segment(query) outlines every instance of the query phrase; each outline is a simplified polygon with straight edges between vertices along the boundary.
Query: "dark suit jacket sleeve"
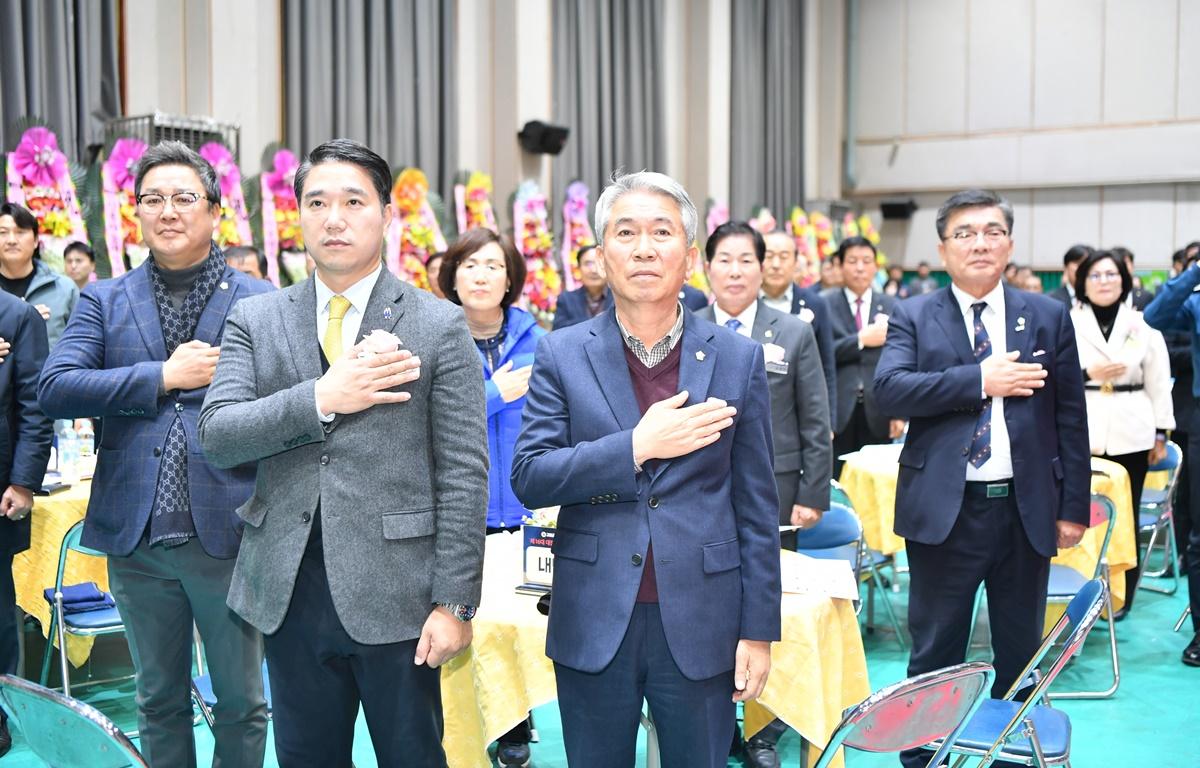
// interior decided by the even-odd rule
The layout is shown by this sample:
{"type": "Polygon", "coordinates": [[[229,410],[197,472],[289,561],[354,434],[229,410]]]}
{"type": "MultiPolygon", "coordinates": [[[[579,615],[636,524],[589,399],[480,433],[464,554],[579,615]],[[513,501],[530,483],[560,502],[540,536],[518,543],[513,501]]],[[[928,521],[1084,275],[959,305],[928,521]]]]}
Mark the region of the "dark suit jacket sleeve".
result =
{"type": "Polygon", "coordinates": [[[101,289],[93,284],[84,290],[62,336],[47,360],[40,380],[38,398],[42,408],[52,419],[115,416],[139,416],[152,420],[157,416],[162,382],[162,361],[143,361],[127,367],[105,368],[106,332],[101,289]]]}
{"type": "Polygon", "coordinates": [[[982,408],[982,374],[979,364],[959,365],[936,371],[920,371],[918,363],[918,327],[907,310],[905,302],[898,302],[893,308],[889,319],[888,332],[874,376],[874,397],[881,411],[895,418],[932,417],[960,410],[978,410],[982,408]]]}
{"type": "Polygon", "coordinates": [[[828,509],[830,500],[830,481],[832,474],[832,445],[829,437],[831,429],[831,412],[825,394],[825,383],[817,367],[803,363],[814,359],[817,354],[817,345],[813,334],[804,334],[799,338],[798,351],[791,364],[798,366],[795,382],[796,407],[799,420],[798,428],[803,460],[803,471],[800,476],[794,503],[822,510],[828,509]]]}
{"type": "Polygon", "coordinates": [[[223,331],[221,353],[213,379],[206,394],[199,419],[200,440],[206,457],[215,467],[228,468],[269,457],[302,445],[325,440],[325,432],[315,406],[315,379],[304,381],[259,398],[254,362],[254,351],[245,302],[238,302],[231,311],[223,331]]]}
{"type": "Polygon", "coordinates": [[[16,410],[16,441],[12,451],[12,463],[8,484],[34,490],[41,487],[49,457],[53,431],[52,423],[39,406],[37,398],[38,378],[46,359],[48,346],[46,325],[32,306],[27,306],[28,311],[23,313],[15,338],[11,339],[11,358],[5,362],[14,367],[12,399],[16,410]]]}
{"type": "Polygon", "coordinates": [[[1087,525],[1090,519],[1090,485],[1091,479],[1090,448],[1083,383],[1073,325],[1068,310],[1064,307],[1059,311],[1058,345],[1055,358],[1055,415],[1058,439],[1058,452],[1063,472],[1062,492],[1059,508],[1059,519],[1087,525]]]}
{"type": "Polygon", "coordinates": [[[682,289],[684,295],[683,302],[685,308],[693,312],[704,308],[709,304],[708,299],[704,292],[690,285],[685,284],[682,289]]]}
{"type": "Polygon", "coordinates": [[[564,292],[560,297],[557,304],[551,330],[556,330],[571,326],[581,321],[576,311],[577,307],[574,298],[574,292],[564,292]]]}
{"type": "Polygon", "coordinates": [[[597,496],[615,494],[617,502],[636,501],[638,494],[632,447],[632,430],[617,431],[594,440],[573,443],[571,439],[571,415],[555,352],[557,334],[549,334],[539,340],[523,414],[521,431],[515,444],[511,479],[514,492],[527,508],[534,509],[556,505],[582,504],[597,496]]]}
{"type": "Polygon", "coordinates": [[[828,413],[837,414],[836,391],[836,367],[834,339],[831,318],[828,305],[818,292],[813,291],[807,299],[807,304],[813,312],[813,328],[816,333],[816,341],[821,360],[828,400],[828,413]]]}
{"type": "Polygon", "coordinates": [[[1171,331],[1192,331],[1194,320],[1190,304],[1188,300],[1193,294],[1194,289],[1200,284],[1200,267],[1189,267],[1162,287],[1144,311],[1144,318],[1150,326],[1164,332],[1171,331]]]}
{"type": "Polygon", "coordinates": [[[731,461],[731,500],[738,528],[743,594],[740,638],[751,640],[775,641],[781,638],[781,582],[779,552],[780,544],[778,524],[779,502],[773,474],[765,469],[774,466],[770,416],[770,403],[762,347],[756,347],[750,368],[741,412],[735,425],[731,461]]]}

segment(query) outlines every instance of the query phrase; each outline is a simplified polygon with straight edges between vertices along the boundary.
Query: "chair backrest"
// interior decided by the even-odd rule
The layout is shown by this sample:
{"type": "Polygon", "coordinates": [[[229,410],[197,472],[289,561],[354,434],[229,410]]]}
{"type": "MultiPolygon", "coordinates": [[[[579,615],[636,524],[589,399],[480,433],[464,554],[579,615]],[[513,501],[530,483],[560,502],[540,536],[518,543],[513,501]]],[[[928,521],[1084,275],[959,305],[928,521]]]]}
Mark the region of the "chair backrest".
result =
{"type": "MultiPolygon", "coordinates": [[[[1173,441],[1167,441],[1166,446],[1166,451],[1163,459],[1148,467],[1148,472],[1167,471],[1167,482],[1165,490],[1166,507],[1172,507],[1180,476],[1180,470],[1183,458],[1180,446],[1173,441]]],[[[1134,500],[1136,507],[1139,500],[1134,500]]]]}
{"type": "Polygon", "coordinates": [[[1090,505],[1090,522],[1089,527],[1095,527],[1101,525],[1105,526],[1104,536],[1092,578],[1100,577],[1107,554],[1107,550],[1112,536],[1116,521],[1116,511],[1115,506],[1111,499],[1106,496],[1098,494],[1092,494],[1090,505]]]}
{"type": "Polygon", "coordinates": [[[45,763],[56,768],[148,768],[148,764],[130,740],[104,715],[89,705],[33,683],[10,675],[0,675],[0,703],[16,723],[29,748],[45,763]]]}
{"type": "Polygon", "coordinates": [[[848,506],[834,501],[829,509],[824,513],[818,523],[810,528],[796,531],[796,550],[806,555],[823,559],[844,559],[850,562],[856,581],[860,573],[863,532],[861,523],[854,511],[848,506]]]}
{"type": "Polygon", "coordinates": [[[73,551],[88,555],[103,557],[105,553],[83,546],[80,541],[85,521],[81,520],[71,526],[65,534],[61,543],[56,575],[55,589],[60,592],[63,586],[66,565],[69,552],[73,551]]]}
{"type": "Polygon", "coordinates": [[[940,739],[946,740],[934,759],[940,760],[954,742],[961,729],[979,707],[995,676],[993,666],[983,662],[969,662],[916,676],[880,689],[856,706],[848,710],[834,732],[817,766],[823,768],[832,760],[839,747],[843,745],[870,752],[896,752],[929,744],[940,739]]]}
{"type": "Polygon", "coordinates": [[[831,479],[830,483],[831,487],[831,502],[842,504],[853,509],[853,504],[845,488],[835,479],[831,479]]]}

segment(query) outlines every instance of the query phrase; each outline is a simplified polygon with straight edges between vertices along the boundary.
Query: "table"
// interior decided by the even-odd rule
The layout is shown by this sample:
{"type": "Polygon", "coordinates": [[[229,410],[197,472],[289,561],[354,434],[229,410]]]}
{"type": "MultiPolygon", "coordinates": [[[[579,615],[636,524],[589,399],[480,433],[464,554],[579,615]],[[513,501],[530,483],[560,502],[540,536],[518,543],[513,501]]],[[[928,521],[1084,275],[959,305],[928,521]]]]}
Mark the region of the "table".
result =
{"type": "MultiPolygon", "coordinates": [[[[530,709],[552,701],[556,696],[552,664],[544,653],[547,620],[535,611],[536,598],[513,592],[520,579],[522,541],[518,535],[488,536],[485,559],[483,598],[475,621],[472,647],[443,668],[442,690],[446,727],[444,743],[451,768],[487,768],[491,764],[485,752],[489,744],[522,720],[530,709]]],[[[783,641],[772,646],[772,671],[759,705],[746,706],[746,734],[752,735],[777,715],[815,745],[826,744],[844,709],[858,703],[870,693],[864,652],[853,606],[849,601],[808,595],[783,595],[783,641]]]]}
{"type": "MultiPolygon", "coordinates": [[[[904,549],[904,539],[894,534],[895,499],[900,445],[872,446],[846,457],[840,480],[862,521],[865,539],[869,547],[888,555],[904,549]]],[[[1120,464],[1092,456],[1091,465],[1094,472],[1090,492],[1106,496],[1112,500],[1117,510],[1117,520],[1109,546],[1107,557],[1111,575],[1110,583],[1114,609],[1119,610],[1124,604],[1125,580],[1119,575],[1136,567],[1136,532],[1128,474],[1120,464]]],[[[1060,550],[1052,562],[1068,566],[1090,579],[1103,542],[1104,526],[1098,526],[1088,529],[1079,545],[1068,550],[1060,550]]]]}
{"type": "MultiPolygon", "coordinates": [[[[50,607],[43,597],[43,589],[54,587],[62,540],[69,528],[85,517],[90,491],[90,481],[84,481],[49,496],[36,496],[31,517],[31,547],[15,556],[12,564],[17,606],[40,621],[43,635],[48,634],[51,614],[50,607]]],[[[68,585],[92,581],[102,590],[108,591],[108,578],[105,558],[73,552],[68,557],[64,583],[68,585]]],[[[68,659],[77,669],[87,661],[94,641],[92,637],[67,636],[68,659]]]]}

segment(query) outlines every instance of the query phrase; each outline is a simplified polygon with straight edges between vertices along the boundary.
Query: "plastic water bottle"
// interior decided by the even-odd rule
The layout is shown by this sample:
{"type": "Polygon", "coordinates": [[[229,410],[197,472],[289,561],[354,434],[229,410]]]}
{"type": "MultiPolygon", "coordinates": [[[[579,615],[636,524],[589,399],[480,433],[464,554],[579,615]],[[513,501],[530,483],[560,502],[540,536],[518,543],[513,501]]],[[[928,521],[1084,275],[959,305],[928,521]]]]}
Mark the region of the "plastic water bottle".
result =
{"type": "Polygon", "coordinates": [[[86,459],[95,456],[95,435],[91,419],[81,419],[76,421],[76,430],[79,441],[79,456],[86,459]]]}
{"type": "Polygon", "coordinates": [[[78,480],[78,465],[80,453],[79,439],[72,423],[68,422],[59,437],[59,468],[60,474],[65,481],[74,483],[78,480]]]}

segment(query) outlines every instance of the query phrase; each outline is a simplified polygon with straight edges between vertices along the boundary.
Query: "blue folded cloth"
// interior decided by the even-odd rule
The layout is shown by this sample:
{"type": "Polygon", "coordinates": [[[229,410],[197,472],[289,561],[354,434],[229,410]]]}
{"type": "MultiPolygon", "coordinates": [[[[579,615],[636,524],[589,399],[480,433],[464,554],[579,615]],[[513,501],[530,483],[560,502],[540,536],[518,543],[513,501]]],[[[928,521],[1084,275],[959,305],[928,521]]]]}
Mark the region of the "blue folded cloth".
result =
{"type": "MultiPolygon", "coordinates": [[[[64,613],[75,613],[99,610],[115,607],[115,601],[109,593],[101,591],[93,581],[74,585],[64,586],[62,590],[64,613]]],[[[49,604],[53,605],[55,601],[55,590],[51,588],[46,588],[43,595],[49,604]]]]}

